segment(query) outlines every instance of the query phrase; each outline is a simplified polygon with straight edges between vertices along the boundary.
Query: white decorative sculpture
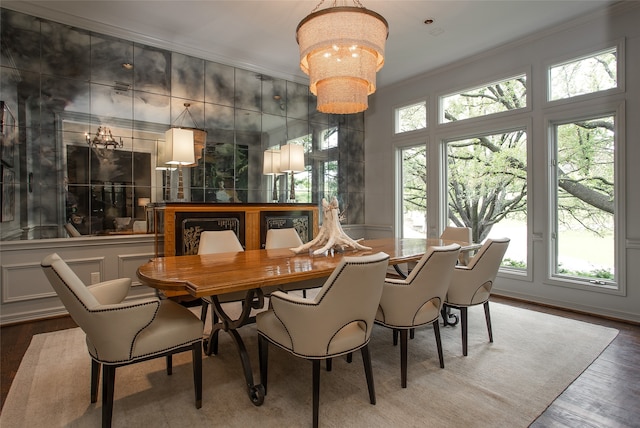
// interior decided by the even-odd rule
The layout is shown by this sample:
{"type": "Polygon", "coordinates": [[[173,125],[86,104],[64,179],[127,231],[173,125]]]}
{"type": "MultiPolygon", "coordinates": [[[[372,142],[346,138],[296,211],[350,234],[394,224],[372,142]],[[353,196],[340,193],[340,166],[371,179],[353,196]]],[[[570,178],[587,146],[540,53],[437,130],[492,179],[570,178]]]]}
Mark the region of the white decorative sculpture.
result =
{"type": "Polygon", "coordinates": [[[317,246],[323,246],[313,251],[313,255],[321,255],[331,249],[342,251],[346,248],[352,248],[355,250],[370,250],[371,248],[360,244],[355,240],[349,237],[343,230],[339,221],[339,208],[337,198],[333,197],[330,204],[323,198],[322,202],[323,208],[323,223],[316,238],[298,247],[290,249],[298,254],[308,250],[310,248],[317,246]]]}

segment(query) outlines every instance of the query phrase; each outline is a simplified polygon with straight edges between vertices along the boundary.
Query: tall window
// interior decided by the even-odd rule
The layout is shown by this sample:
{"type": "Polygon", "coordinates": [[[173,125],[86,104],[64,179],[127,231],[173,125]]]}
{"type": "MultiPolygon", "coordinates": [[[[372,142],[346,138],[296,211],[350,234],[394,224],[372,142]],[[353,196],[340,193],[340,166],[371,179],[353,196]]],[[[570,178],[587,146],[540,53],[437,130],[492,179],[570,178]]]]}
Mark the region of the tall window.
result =
{"type": "Polygon", "coordinates": [[[427,180],[426,163],[426,146],[423,145],[400,149],[401,202],[402,223],[401,228],[401,236],[409,238],[413,237],[426,238],[427,234],[426,212],[427,206],[426,181],[427,180]]]}
{"type": "Polygon", "coordinates": [[[324,197],[328,200],[334,196],[338,196],[338,160],[331,160],[323,163],[323,193],[324,197]]]}
{"type": "Polygon", "coordinates": [[[615,263],[615,170],[615,116],[605,116],[555,124],[553,128],[554,134],[552,157],[553,172],[551,193],[555,195],[555,210],[552,228],[552,250],[553,258],[552,275],[590,283],[598,286],[613,287],[616,278],[615,263]]]}
{"type": "Polygon", "coordinates": [[[518,129],[510,131],[451,141],[447,141],[447,225],[472,228],[473,242],[479,243],[491,237],[508,237],[512,240],[501,265],[516,268],[527,268],[527,135],[525,130],[518,129]]]}

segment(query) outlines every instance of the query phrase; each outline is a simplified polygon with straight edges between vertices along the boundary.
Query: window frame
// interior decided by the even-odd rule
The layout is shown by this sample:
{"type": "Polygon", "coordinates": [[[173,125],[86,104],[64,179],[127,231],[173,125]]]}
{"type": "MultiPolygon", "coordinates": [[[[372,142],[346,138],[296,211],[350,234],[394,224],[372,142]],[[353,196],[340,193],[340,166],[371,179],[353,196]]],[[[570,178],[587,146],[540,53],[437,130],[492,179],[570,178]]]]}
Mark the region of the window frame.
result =
{"type": "Polygon", "coordinates": [[[438,93],[436,98],[437,106],[436,114],[438,127],[444,127],[467,126],[476,125],[487,120],[497,120],[503,118],[532,112],[532,73],[531,66],[527,66],[514,69],[509,72],[486,76],[484,78],[471,81],[467,84],[438,93]],[[460,93],[517,77],[524,74],[527,83],[526,100],[526,106],[522,108],[494,113],[461,120],[453,122],[443,122],[444,117],[443,98],[448,96],[455,95],[460,93]]]}
{"type": "Polygon", "coordinates": [[[626,67],[625,52],[625,39],[621,38],[611,42],[603,43],[563,56],[551,58],[544,62],[545,91],[544,108],[560,105],[568,104],[605,97],[626,92],[625,86],[626,78],[625,71],[626,67]],[[605,90],[578,95],[571,97],[551,100],[551,89],[550,78],[551,68],[555,66],[591,57],[615,47],[616,49],[617,61],[617,87],[605,90]]]}
{"type": "Polygon", "coordinates": [[[545,233],[546,237],[547,255],[544,284],[622,296],[626,296],[626,219],[625,146],[625,100],[611,100],[600,102],[587,102],[581,97],[581,102],[573,102],[570,109],[563,108],[545,115],[544,122],[544,127],[546,131],[546,163],[548,167],[547,178],[547,221],[545,233]],[[615,180],[614,197],[616,202],[614,218],[615,230],[614,258],[615,274],[614,287],[592,283],[587,280],[555,274],[556,252],[554,235],[557,225],[557,214],[556,167],[553,163],[556,151],[555,132],[555,126],[609,115],[614,116],[615,133],[614,140],[615,149],[614,162],[614,176],[615,180]]]}
{"type": "Polygon", "coordinates": [[[429,128],[429,97],[421,97],[412,100],[406,103],[404,103],[393,106],[392,111],[393,123],[392,130],[392,136],[395,138],[403,138],[406,136],[427,132],[429,128]],[[425,127],[423,128],[407,131],[399,131],[399,110],[416,105],[420,104],[424,103],[425,109],[425,127]]]}
{"type": "MultiPolygon", "coordinates": [[[[533,189],[532,173],[533,157],[532,133],[533,123],[530,117],[518,119],[500,117],[495,120],[487,121],[470,129],[466,125],[454,130],[447,130],[438,134],[436,138],[438,142],[438,183],[439,189],[438,194],[439,200],[437,205],[439,209],[432,218],[437,218],[436,228],[438,237],[447,225],[448,198],[447,183],[448,174],[447,151],[447,144],[452,141],[467,139],[487,135],[492,135],[520,130],[524,130],[527,134],[526,154],[527,158],[527,189],[533,189]]],[[[527,244],[526,269],[518,269],[506,267],[500,267],[498,275],[518,280],[533,281],[533,240],[539,240],[533,236],[534,224],[532,212],[534,205],[535,195],[533,191],[528,190],[527,197],[527,244]]]]}

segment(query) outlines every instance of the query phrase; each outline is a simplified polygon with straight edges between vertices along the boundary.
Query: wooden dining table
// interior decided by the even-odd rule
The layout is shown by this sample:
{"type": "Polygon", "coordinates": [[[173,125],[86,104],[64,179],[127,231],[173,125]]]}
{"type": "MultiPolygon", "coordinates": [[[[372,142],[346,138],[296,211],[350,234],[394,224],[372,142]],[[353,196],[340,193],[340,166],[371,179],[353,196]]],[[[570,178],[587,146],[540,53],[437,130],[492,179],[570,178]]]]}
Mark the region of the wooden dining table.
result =
{"type": "Polygon", "coordinates": [[[358,241],[371,250],[356,250],[332,251],[320,256],[314,256],[311,251],[299,254],[287,249],[251,250],[240,252],[164,257],[154,258],[137,269],[137,276],[145,284],[159,290],[185,292],[194,297],[211,297],[216,317],[209,338],[204,341],[207,355],[217,352],[217,334],[222,330],[230,334],[237,346],[243,367],[249,398],[254,405],[261,405],[264,400],[264,388],[259,384],[255,384],[249,356],[238,329],[253,320],[250,310],[264,308],[264,295],[277,288],[288,290],[322,285],[322,280],[330,275],[344,256],[359,256],[384,252],[390,256],[389,265],[396,265],[418,261],[429,247],[459,243],[465,252],[476,249],[477,245],[449,240],[409,238],[385,238],[358,241]],[[242,302],[242,310],[239,316],[229,314],[222,304],[230,300],[242,302]]]}

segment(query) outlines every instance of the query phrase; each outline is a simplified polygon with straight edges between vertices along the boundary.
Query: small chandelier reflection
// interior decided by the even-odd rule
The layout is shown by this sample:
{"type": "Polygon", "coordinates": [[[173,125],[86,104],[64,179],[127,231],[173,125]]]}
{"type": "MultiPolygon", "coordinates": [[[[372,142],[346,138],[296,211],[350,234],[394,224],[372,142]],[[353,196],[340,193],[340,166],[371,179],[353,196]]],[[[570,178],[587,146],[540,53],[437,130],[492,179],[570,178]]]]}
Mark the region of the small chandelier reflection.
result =
{"type": "Polygon", "coordinates": [[[102,146],[107,149],[111,147],[114,149],[123,147],[123,142],[121,138],[119,138],[119,141],[116,141],[111,132],[110,128],[99,126],[95,135],[92,139],[89,134],[85,134],[86,141],[91,147],[95,147],[102,146]]]}

